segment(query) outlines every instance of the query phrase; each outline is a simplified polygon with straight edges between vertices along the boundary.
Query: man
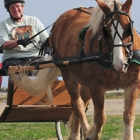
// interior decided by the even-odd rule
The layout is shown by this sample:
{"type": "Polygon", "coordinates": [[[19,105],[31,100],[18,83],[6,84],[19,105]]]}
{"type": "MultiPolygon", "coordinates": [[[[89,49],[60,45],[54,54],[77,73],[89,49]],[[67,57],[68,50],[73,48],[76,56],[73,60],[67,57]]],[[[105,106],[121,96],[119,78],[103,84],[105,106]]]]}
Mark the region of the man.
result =
{"type": "Polygon", "coordinates": [[[32,37],[32,36],[36,34],[40,31],[44,29],[44,27],[43,25],[38,18],[30,16],[25,15],[23,14],[25,2],[24,0],[4,0],[4,5],[7,10],[9,13],[10,17],[0,23],[0,46],[1,46],[3,50],[2,63],[2,67],[5,69],[12,65],[23,65],[27,64],[24,62],[36,60],[38,57],[39,48],[48,37],[48,35],[46,31],[43,32],[31,40],[31,42],[28,42],[28,39],[32,37]]]}

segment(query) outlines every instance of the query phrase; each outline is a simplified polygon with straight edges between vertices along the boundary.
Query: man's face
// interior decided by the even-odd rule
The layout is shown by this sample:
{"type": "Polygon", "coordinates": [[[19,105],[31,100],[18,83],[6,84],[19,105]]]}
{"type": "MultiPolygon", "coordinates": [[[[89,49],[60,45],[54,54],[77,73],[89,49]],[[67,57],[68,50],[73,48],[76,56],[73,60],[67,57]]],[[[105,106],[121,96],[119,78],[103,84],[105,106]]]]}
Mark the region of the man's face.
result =
{"type": "Polygon", "coordinates": [[[17,18],[21,18],[21,16],[23,13],[23,11],[24,7],[22,3],[17,2],[17,3],[10,4],[9,7],[9,11],[12,17],[17,18]]]}

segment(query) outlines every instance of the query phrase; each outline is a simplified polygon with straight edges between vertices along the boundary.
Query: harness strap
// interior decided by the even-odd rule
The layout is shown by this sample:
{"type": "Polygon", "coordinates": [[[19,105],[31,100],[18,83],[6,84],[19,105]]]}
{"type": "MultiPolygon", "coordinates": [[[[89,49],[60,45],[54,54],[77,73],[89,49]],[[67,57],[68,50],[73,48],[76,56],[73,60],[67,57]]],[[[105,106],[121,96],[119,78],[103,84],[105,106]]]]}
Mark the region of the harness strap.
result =
{"type": "Polygon", "coordinates": [[[52,24],[47,27],[36,34],[27,40],[27,42],[31,41],[31,40],[44,31],[54,24],[53,22],[52,24]]]}
{"type": "MultiPolygon", "coordinates": [[[[88,12],[82,9],[82,7],[77,7],[79,8],[75,8],[73,9],[78,10],[88,14],[92,15],[92,12],[88,12]]],[[[93,8],[94,7],[88,7],[90,8],[85,8],[89,10],[93,8]]]]}

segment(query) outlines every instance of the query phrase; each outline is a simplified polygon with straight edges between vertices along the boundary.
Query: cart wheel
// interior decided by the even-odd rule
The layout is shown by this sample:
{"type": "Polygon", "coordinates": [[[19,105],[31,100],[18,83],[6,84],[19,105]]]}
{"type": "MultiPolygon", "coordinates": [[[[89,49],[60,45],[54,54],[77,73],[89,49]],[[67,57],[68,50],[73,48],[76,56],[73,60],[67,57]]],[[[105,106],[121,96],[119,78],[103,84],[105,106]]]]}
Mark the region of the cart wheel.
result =
{"type": "MultiPolygon", "coordinates": [[[[67,125],[67,121],[59,121],[55,122],[55,127],[56,133],[58,140],[67,140],[69,135],[69,133],[67,125]]],[[[80,138],[81,136],[80,140],[84,140],[82,136],[83,136],[80,128],[80,136],[81,134],[80,138]]]]}
{"type": "Polygon", "coordinates": [[[68,139],[69,131],[68,133],[67,121],[59,121],[55,122],[55,127],[56,133],[58,140],[67,140],[68,139]]]}
{"type": "MultiPolygon", "coordinates": [[[[59,121],[55,122],[55,127],[56,133],[58,140],[67,140],[69,135],[68,126],[67,125],[67,121],[59,121]]],[[[83,140],[83,137],[81,129],[80,128],[80,133],[81,137],[80,135],[81,138],[79,139],[83,140]]],[[[87,112],[89,105],[89,103],[86,108],[85,113],[87,112]]]]}

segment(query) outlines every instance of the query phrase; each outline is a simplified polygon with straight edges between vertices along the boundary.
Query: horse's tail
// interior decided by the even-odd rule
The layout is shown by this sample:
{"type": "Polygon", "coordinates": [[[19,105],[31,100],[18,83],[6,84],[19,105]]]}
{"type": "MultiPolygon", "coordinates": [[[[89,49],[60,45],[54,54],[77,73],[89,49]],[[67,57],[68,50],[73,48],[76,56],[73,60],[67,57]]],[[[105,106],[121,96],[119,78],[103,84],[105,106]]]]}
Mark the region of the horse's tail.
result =
{"type": "Polygon", "coordinates": [[[10,75],[11,80],[16,87],[17,85],[17,87],[26,91],[31,95],[34,96],[43,94],[47,92],[47,100],[46,104],[51,104],[51,103],[53,99],[52,91],[51,89],[51,85],[56,79],[60,74],[60,70],[56,67],[52,67],[54,68],[47,68],[39,71],[39,72],[36,77],[31,77],[27,76],[27,74],[25,73],[13,74],[10,75]]]}

